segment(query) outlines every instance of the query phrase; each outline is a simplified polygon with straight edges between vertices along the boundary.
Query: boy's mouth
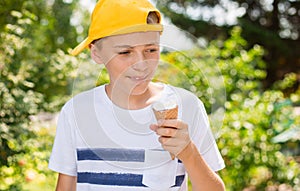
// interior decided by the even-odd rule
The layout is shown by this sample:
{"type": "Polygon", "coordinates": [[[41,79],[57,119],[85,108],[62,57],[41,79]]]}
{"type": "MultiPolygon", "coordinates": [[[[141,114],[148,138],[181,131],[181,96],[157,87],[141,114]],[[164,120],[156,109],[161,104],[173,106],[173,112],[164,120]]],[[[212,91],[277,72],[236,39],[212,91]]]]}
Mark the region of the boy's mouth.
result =
{"type": "Polygon", "coordinates": [[[140,82],[148,80],[148,75],[143,75],[145,76],[127,76],[129,79],[135,82],[140,82]]]}
{"type": "Polygon", "coordinates": [[[147,79],[147,77],[145,76],[134,76],[130,77],[131,80],[136,81],[143,81],[147,79]]]}

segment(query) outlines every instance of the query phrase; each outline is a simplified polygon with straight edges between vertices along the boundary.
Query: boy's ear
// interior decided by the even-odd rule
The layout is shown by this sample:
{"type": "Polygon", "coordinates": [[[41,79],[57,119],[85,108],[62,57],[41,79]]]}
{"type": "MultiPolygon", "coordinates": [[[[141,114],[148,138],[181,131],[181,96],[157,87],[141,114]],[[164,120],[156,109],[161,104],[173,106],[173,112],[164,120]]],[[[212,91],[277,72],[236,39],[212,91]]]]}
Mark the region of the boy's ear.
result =
{"type": "Polygon", "coordinates": [[[90,45],[90,50],[92,59],[98,64],[102,64],[103,62],[103,61],[100,55],[99,50],[96,46],[97,45],[91,44],[90,45]]]}

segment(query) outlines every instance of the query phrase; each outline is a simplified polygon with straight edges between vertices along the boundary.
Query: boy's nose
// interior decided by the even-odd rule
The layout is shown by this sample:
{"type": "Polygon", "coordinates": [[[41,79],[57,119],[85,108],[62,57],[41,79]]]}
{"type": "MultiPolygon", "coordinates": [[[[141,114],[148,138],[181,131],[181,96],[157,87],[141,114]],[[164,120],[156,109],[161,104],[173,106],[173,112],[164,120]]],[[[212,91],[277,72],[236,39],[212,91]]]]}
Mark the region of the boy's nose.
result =
{"type": "Polygon", "coordinates": [[[133,63],[132,64],[132,68],[139,71],[144,71],[147,67],[147,60],[143,52],[137,52],[135,56],[135,59],[133,63]]]}

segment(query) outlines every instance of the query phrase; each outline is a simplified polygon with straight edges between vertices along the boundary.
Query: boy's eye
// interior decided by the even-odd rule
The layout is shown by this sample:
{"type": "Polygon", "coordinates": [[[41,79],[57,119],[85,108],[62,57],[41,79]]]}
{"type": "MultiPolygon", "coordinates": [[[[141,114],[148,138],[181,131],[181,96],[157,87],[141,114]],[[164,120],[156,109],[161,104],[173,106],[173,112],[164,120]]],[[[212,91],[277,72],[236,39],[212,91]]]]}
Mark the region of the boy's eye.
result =
{"type": "Polygon", "coordinates": [[[124,55],[129,54],[131,52],[129,51],[122,51],[117,54],[124,55]]]}
{"type": "Polygon", "coordinates": [[[158,49],[156,48],[150,48],[152,49],[148,49],[147,52],[151,52],[150,53],[158,51],[158,49]]]}

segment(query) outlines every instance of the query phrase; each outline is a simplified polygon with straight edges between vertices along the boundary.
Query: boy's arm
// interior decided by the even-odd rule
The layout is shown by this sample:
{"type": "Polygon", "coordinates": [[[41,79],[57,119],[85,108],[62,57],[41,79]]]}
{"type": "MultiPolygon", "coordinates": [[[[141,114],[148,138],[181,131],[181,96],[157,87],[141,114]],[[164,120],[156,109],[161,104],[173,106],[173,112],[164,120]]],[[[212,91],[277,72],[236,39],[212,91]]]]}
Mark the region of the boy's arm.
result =
{"type": "Polygon", "coordinates": [[[203,157],[202,157],[194,143],[191,141],[188,130],[188,125],[180,120],[167,120],[159,121],[158,124],[153,124],[150,128],[156,132],[159,136],[159,141],[164,149],[168,151],[174,155],[183,162],[183,163],[191,181],[193,189],[193,191],[203,190],[224,191],[225,189],[224,183],[217,173],[212,170],[205,161],[203,157]]]}
{"type": "Polygon", "coordinates": [[[196,147],[193,142],[190,142],[185,148],[177,157],[182,161],[189,176],[190,180],[192,184],[193,191],[204,190],[224,191],[225,190],[225,186],[222,180],[217,173],[211,170],[201,155],[196,147]]]}
{"type": "Polygon", "coordinates": [[[76,191],[76,185],[77,177],[75,176],[71,176],[60,173],[59,173],[56,189],[56,191],[76,191]]]}

